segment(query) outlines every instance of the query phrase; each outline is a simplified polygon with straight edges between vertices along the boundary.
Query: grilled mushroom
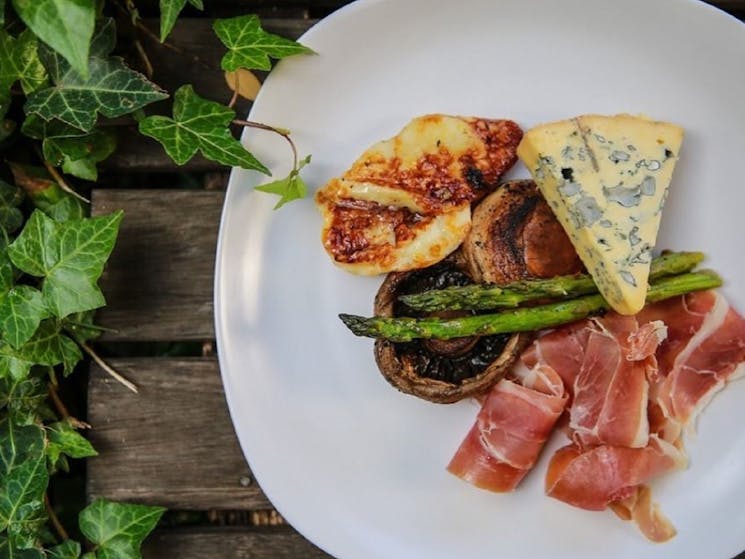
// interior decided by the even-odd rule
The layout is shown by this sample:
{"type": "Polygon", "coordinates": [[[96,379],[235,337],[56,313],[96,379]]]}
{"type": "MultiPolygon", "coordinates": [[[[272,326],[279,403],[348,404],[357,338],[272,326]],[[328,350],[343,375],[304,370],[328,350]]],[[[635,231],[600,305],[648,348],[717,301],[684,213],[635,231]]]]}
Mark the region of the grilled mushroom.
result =
{"type": "MultiPolygon", "coordinates": [[[[532,181],[512,181],[501,186],[481,202],[473,212],[472,228],[460,250],[438,264],[424,269],[389,274],[377,293],[374,314],[381,316],[423,316],[398,300],[399,295],[477,282],[505,284],[526,278],[543,278],[579,272],[582,268],[581,262],[562,228],[532,181]]],[[[485,392],[505,374],[532,338],[531,334],[480,336],[447,340],[416,340],[404,343],[377,340],[375,346],[376,361],[381,372],[387,380],[401,391],[438,403],[449,403],[485,392]]],[[[447,317],[453,318],[471,311],[450,311],[447,317]]]]}
{"type": "MultiPolygon", "coordinates": [[[[381,373],[391,384],[403,392],[437,403],[450,403],[485,392],[507,372],[519,354],[530,340],[530,336],[523,334],[506,335],[478,336],[445,340],[419,340],[403,343],[380,339],[375,342],[375,358],[381,373]]],[[[433,266],[423,269],[407,272],[398,272],[389,274],[379,289],[375,301],[375,314],[379,316],[424,316],[398,300],[400,295],[451,286],[473,283],[466,271],[462,260],[457,254],[433,266]]],[[[456,311],[441,316],[454,317],[468,313],[468,311],[456,311]]]]}
{"type": "Polygon", "coordinates": [[[582,264],[566,234],[532,180],[506,182],[480,203],[473,212],[472,227],[462,246],[463,253],[470,273],[476,282],[503,284],[525,278],[548,278],[558,275],[575,273],[582,270],[582,264]]]}

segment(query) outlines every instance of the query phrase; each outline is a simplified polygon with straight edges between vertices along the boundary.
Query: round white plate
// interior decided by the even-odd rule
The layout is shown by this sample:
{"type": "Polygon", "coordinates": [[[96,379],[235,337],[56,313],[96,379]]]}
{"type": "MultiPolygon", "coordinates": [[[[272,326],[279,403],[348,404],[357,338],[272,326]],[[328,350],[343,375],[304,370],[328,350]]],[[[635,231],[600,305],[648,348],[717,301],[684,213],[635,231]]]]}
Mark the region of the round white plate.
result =
{"type": "MultiPolygon", "coordinates": [[[[680,533],[670,543],[654,545],[612,514],[580,511],[543,495],[542,485],[549,452],[515,493],[500,495],[478,490],[448,474],[444,468],[475,418],[476,404],[434,405],[399,393],[385,382],[374,365],[371,341],[352,336],[337,318],[337,313],[371,314],[373,295],[382,279],[355,277],[334,267],[320,244],[321,219],[310,197],[272,212],[275,197],[251,191],[265,176],[237,169],[231,176],[220,233],[215,294],[218,347],[226,393],[240,443],[263,490],[291,524],[317,545],[340,559],[595,558],[730,558],[745,548],[745,381],[734,383],[714,399],[699,422],[697,437],[687,439],[691,467],[653,484],[655,496],[680,533]]],[[[302,173],[312,190],[344,171],[367,146],[396,133],[412,116],[433,112],[513,119],[526,128],[538,123],[588,113],[643,113],[684,126],[688,132],[665,214],[659,247],[704,250],[727,281],[726,295],[745,312],[745,261],[742,257],[745,194],[741,170],[745,153],[745,25],[705,4],[684,0],[458,0],[370,0],[352,4],[319,23],[301,39],[319,54],[281,61],[264,86],[249,118],[290,129],[302,155],[313,154],[313,161],[302,173]]],[[[244,143],[281,178],[289,171],[291,156],[286,142],[270,133],[252,130],[245,134],[244,143]]],[[[511,175],[527,175],[518,163],[511,175]]]]}

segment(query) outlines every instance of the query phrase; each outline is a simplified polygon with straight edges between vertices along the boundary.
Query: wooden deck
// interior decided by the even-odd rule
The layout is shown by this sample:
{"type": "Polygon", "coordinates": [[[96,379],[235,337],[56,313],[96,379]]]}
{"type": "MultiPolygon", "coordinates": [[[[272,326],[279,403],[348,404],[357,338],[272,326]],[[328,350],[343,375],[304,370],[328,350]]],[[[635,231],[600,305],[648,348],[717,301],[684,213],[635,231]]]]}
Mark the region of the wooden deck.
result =
{"type": "MultiPolygon", "coordinates": [[[[138,385],[139,395],[129,392],[94,365],[91,370],[88,397],[88,421],[92,424],[91,439],[101,454],[88,462],[87,489],[89,499],[100,497],[166,506],[173,510],[188,511],[197,520],[159,528],[144,546],[145,558],[214,559],[246,558],[277,559],[328,557],[281,520],[251,474],[240,451],[226,407],[214,347],[212,284],[218,226],[228,170],[198,157],[183,168],[177,168],[154,141],[137,134],[130,123],[117,124],[121,150],[107,162],[102,182],[107,186],[93,191],[93,214],[100,214],[123,208],[125,215],[118,244],[102,281],[109,305],[98,314],[98,323],[117,331],[105,334],[99,345],[113,367],[138,385]]],[[[178,50],[149,45],[157,82],[171,91],[183,83],[193,83],[200,94],[225,102],[229,96],[219,64],[222,49],[212,33],[209,18],[259,12],[268,30],[295,38],[324,15],[346,3],[342,0],[290,0],[266,2],[259,0],[208,0],[207,18],[192,10],[175,28],[172,39],[178,50]],[[193,52],[198,52],[200,71],[194,71],[193,52]]],[[[719,0],[711,3],[745,20],[745,0],[719,0]]],[[[142,14],[157,16],[157,0],[137,1],[142,14]]],[[[238,112],[245,113],[250,105],[243,101],[238,112]]],[[[157,20],[148,22],[155,30],[157,20]]]]}

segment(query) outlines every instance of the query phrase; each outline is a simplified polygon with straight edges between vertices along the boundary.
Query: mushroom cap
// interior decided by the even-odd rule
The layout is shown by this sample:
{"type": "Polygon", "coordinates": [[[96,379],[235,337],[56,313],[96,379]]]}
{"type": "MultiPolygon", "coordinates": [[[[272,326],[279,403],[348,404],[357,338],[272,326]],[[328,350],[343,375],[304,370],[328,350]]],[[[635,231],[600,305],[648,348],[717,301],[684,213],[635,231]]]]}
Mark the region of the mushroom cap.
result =
{"type": "Polygon", "coordinates": [[[582,271],[582,264],[571,242],[532,180],[519,180],[505,183],[481,202],[473,212],[471,229],[462,246],[462,251],[470,274],[476,282],[496,283],[500,285],[527,278],[549,278],[558,275],[572,274],[582,271]]]}
{"type": "MultiPolygon", "coordinates": [[[[492,335],[446,340],[416,340],[404,343],[380,339],[376,340],[374,350],[377,366],[386,380],[401,391],[437,403],[450,403],[485,393],[506,373],[532,338],[531,334],[492,335]]],[[[388,275],[378,291],[374,309],[377,316],[417,315],[413,311],[397,300],[401,294],[424,290],[416,285],[426,284],[425,289],[435,289],[472,282],[463,268],[464,264],[460,254],[456,253],[440,264],[425,269],[407,272],[396,272],[388,275]]]]}

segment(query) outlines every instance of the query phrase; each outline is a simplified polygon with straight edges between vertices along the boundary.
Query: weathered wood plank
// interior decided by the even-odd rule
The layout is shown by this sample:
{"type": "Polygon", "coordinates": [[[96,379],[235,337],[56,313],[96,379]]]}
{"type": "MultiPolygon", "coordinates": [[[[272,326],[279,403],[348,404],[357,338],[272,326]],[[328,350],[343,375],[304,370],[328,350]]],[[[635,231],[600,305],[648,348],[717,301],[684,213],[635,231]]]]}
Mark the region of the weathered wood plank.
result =
{"type": "Polygon", "coordinates": [[[218,227],[224,193],[215,191],[171,190],[97,190],[92,193],[92,213],[97,216],[122,208],[125,213],[118,241],[101,281],[108,305],[99,312],[97,319],[100,324],[117,331],[104,333],[103,340],[156,341],[208,340],[214,337],[212,292],[215,255],[218,227]]]}
{"type": "Polygon", "coordinates": [[[286,528],[261,529],[241,528],[194,528],[190,529],[159,530],[147,539],[143,549],[144,559],[203,559],[211,557],[225,559],[326,559],[332,557],[313,545],[296,532],[286,528]]]}
{"type": "Polygon", "coordinates": [[[137,385],[139,394],[132,393],[96,366],[92,366],[88,392],[88,420],[91,425],[90,438],[100,455],[88,461],[87,490],[90,499],[102,496],[117,500],[154,504],[185,510],[266,508],[271,506],[250,473],[239,447],[229,416],[216,360],[199,358],[134,358],[109,360],[114,368],[137,385]]]}

